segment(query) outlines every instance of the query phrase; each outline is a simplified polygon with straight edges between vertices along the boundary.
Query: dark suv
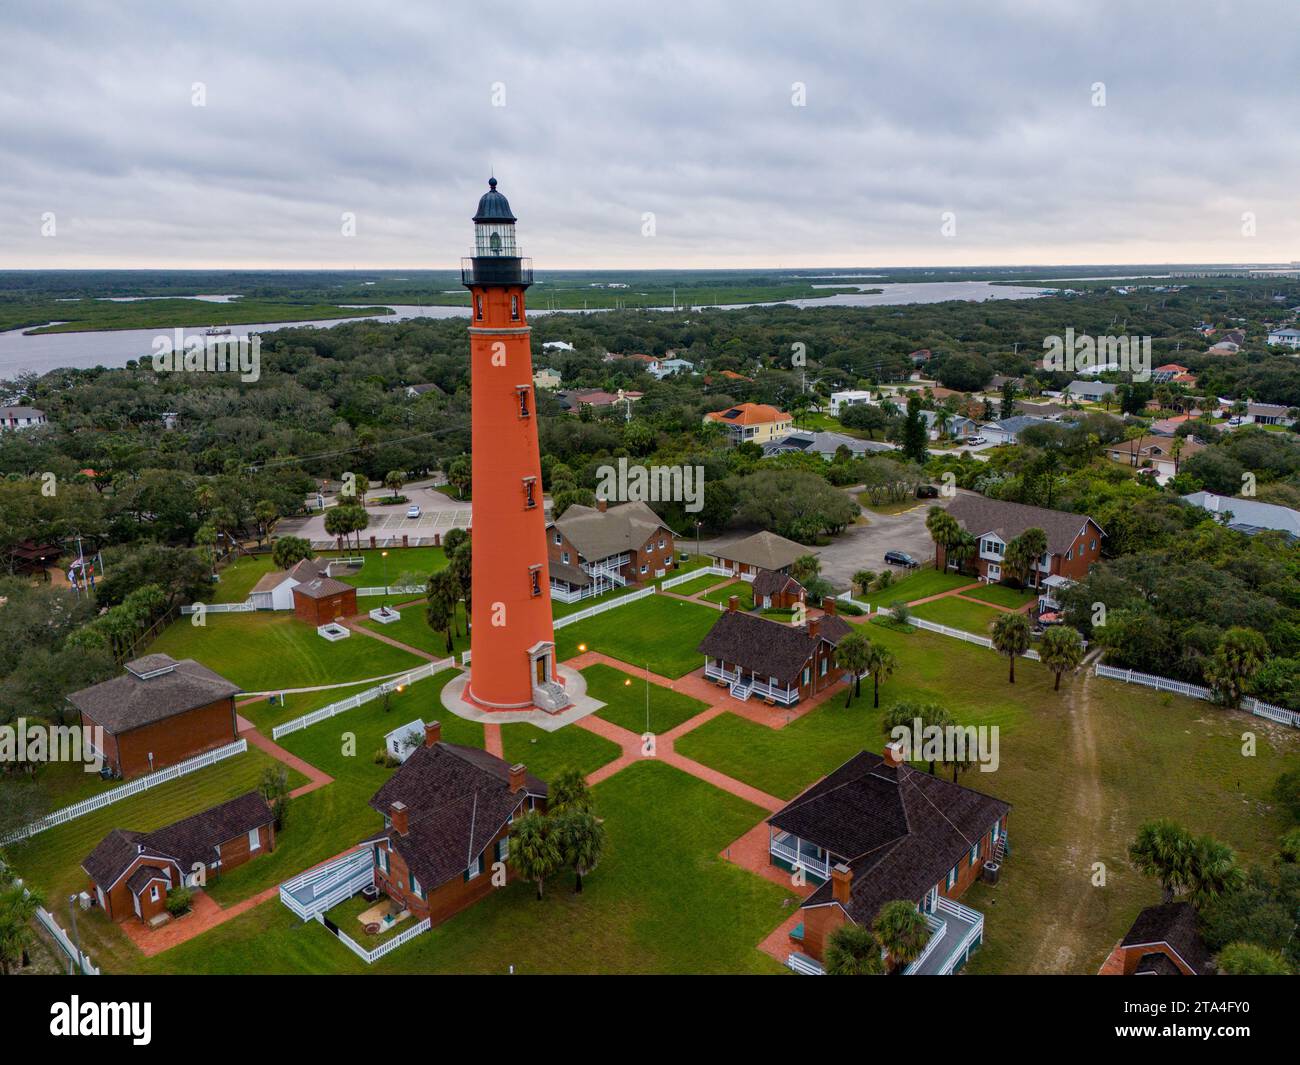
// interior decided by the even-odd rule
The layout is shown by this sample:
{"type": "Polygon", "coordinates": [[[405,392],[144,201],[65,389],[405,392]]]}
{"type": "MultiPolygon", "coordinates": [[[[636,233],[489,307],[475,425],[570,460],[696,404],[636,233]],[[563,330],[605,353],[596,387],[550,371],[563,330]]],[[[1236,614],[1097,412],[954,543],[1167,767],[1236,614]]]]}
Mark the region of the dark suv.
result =
{"type": "Polygon", "coordinates": [[[925,484],[917,486],[916,493],[916,498],[930,498],[928,499],[938,498],[939,494],[939,490],[937,486],[925,484]]]}
{"type": "Polygon", "coordinates": [[[884,555],[884,560],[887,564],[902,566],[909,569],[919,567],[920,563],[912,556],[906,552],[894,550],[889,550],[884,555]]]}

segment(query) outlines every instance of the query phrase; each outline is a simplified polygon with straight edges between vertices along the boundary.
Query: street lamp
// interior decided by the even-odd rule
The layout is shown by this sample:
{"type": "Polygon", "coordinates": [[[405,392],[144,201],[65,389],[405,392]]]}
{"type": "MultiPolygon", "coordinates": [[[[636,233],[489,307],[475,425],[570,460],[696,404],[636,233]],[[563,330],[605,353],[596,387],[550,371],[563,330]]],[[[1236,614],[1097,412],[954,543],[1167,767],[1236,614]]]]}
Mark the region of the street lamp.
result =
{"type": "Polygon", "coordinates": [[[695,521],[695,526],[697,542],[697,547],[696,558],[698,559],[700,555],[700,532],[702,523],[699,519],[695,521]]]}
{"type": "Polygon", "coordinates": [[[389,552],[385,549],[381,554],[383,579],[384,583],[384,597],[382,601],[382,605],[386,611],[387,605],[387,598],[389,590],[387,578],[386,561],[389,552]]]}

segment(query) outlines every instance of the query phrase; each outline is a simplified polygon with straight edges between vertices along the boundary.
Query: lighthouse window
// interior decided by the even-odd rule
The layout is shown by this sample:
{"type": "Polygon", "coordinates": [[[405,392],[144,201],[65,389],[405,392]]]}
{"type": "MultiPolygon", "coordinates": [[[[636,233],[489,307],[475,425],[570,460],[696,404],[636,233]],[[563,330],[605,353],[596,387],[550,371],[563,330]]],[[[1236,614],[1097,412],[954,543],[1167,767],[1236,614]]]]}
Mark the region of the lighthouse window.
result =
{"type": "Polygon", "coordinates": [[[530,596],[536,597],[541,595],[540,577],[541,567],[537,565],[532,565],[529,570],[530,596]]]}
{"type": "Polygon", "coordinates": [[[531,477],[523,478],[523,482],[525,497],[525,505],[526,509],[531,509],[536,507],[535,491],[535,479],[531,477]]]}
{"type": "Polygon", "coordinates": [[[499,255],[501,250],[501,238],[500,234],[495,232],[490,235],[489,242],[492,254],[495,255],[499,255]]]}
{"type": "Polygon", "coordinates": [[[519,320],[519,304],[517,295],[511,295],[511,318],[516,321],[519,320]]]}
{"type": "Polygon", "coordinates": [[[483,320],[483,301],[482,296],[476,296],[476,320],[483,320]]]}
{"type": "Polygon", "coordinates": [[[519,417],[524,418],[530,417],[529,398],[529,391],[528,386],[517,386],[517,390],[519,402],[519,417]]]}

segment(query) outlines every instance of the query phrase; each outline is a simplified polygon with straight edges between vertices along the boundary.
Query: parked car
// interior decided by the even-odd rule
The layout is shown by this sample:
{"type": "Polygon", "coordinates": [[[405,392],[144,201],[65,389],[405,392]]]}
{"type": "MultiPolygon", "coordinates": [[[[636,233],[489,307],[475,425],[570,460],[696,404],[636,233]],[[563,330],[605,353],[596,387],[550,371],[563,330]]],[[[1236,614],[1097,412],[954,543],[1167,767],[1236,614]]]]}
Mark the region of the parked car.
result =
{"type": "Polygon", "coordinates": [[[939,495],[939,490],[936,486],[928,484],[922,484],[917,487],[916,494],[916,498],[937,498],[939,495]]]}
{"type": "Polygon", "coordinates": [[[986,437],[978,435],[967,438],[966,443],[969,445],[983,445],[986,441],[986,437]]]}
{"type": "Polygon", "coordinates": [[[920,563],[912,556],[906,552],[894,550],[889,550],[884,555],[884,560],[887,564],[902,566],[909,569],[919,567],[920,563]]]}
{"type": "Polygon", "coordinates": [[[406,518],[415,519],[421,517],[421,509],[419,505],[410,505],[406,513],[406,518]]]}

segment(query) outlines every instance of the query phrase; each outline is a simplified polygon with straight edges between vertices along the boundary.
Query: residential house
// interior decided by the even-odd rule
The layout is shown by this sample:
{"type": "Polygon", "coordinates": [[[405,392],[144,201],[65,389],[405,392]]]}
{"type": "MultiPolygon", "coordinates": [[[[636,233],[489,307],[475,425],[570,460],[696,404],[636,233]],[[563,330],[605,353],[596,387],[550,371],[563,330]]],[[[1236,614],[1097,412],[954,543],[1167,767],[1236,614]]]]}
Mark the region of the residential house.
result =
{"type": "Polygon", "coordinates": [[[837,418],[847,406],[870,405],[873,401],[873,393],[868,390],[845,390],[832,393],[830,398],[829,413],[837,418]]]}
{"type": "Polygon", "coordinates": [[[541,345],[543,351],[552,350],[570,352],[575,350],[573,343],[562,341],[548,341],[541,345]]]}
{"type": "Polygon", "coordinates": [[[762,445],[771,440],[784,435],[793,428],[793,416],[770,405],[751,403],[742,403],[724,410],[709,413],[704,416],[705,421],[723,425],[727,430],[728,442],[733,446],[744,442],[762,445]]]}
{"type": "Polygon", "coordinates": [[[300,561],[288,570],[278,570],[265,574],[252,588],[248,597],[256,609],[279,610],[294,610],[293,589],[300,584],[322,576],[332,576],[335,569],[348,569],[344,560],[334,559],[314,558],[300,561]]]}
{"type": "Polygon", "coordinates": [[[646,503],[638,501],[610,506],[601,499],[594,508],[578,504],[571,505],[560,518],[546,525],[550,579],[552,596],[567,603],[629,584],[664,576],[675,564],[674,533],[646,503]]]}
{"type": "Polygon", "coordinates": [[[1224,497],[1211,492],[1199,491],[1181,497],[1183,502],[1209,511],[1216,519],[1230,528],[1251,535],[1270,530],[1280,531],[1286,534],[1289,540],[1300,539],[1300,511],[1282,506],[1239,497],[1224,497]]]}
{"type": "Polygon", "coordinates": [[[42,410],[28,406],[0,406],[0,431],[8,429],[25,429],[32,428],[47,424],[47,417],[42,410]]]}
{"type": "Polygon", "coordinates": [[[168,766],[238,741],[238,730],[234,696],[241,688],[193,659],[176,660],[165,654],[155,653],[127,662],[122,675],[70,694],[67,701],[79,712],[82,728],[103,728],[102,745],[92,732],[92,741],[116,776],[130,778],[168,766]]]}
{"type": "Polygon", "coordinates": [[[319,576],[305,581],[293,587],[292,592],[295,616],[318,628],[356,614],[358,610],[356,588],[329,576],[319,576]]]}
{"type": "Polygon", "coordinates": [[[443,390],[435,384],[431,383],[423,383],[407,386],[405,393],[408,398],[418,398],[426,394],[432,393],[440,395],[445,394],[443,390]]]}
{"type": "Polygon", "coordinates": [[[815,555],[817,552],[769,531],[763,530],[736,542],[708,549],[712,565],[726,570],[730,574],[752,582],[761,570],[770,570],[786,574],[797,559],[806,555],[815,555]]]}
{"type": "Polygon", "coordinates": [[[744,701],[755,695],[771,705],[789,706],[826,689],[844,679],[835,659],[835,647],[853,627],[834,613],[834,600],[826,598],[827,613],[798,626],[738,610],[738,596],[732,596],[726,608],[697,648],[705,655],[704,676],[719,686],[729,688],[731,696],[744,701]]]}
{"type": "Polygon", "coordinates": [[[1075,380],[1068,385],[1063,393],[1067,398],[1084,403],[1101,403],[1115,400],[1118,385],[1114,383],[1106,383],[1098,381],[1091,381],[1075,380]]]}
{"type": "Polygon", "coordinates": [[[536,368],[533,374],[533,381],[535,388],[547,389],[549,390],[558,389],[562,381],[560,371],[545,367],[536,368]]]}
{"type": "Polygon", "coordinates": [[[1174,436],[1179,427],[1194,418],[1197,414],[1181,414],[1153,422],[1150,428],[1152,434],[1163,436],[1174,436]]]}
{"type": "Polygon", "coordinates": [[[107,917],[116,923],[134,916],[146,924],[159,923],[169,891],[180,886],[201,886],[209,880],[275,849],[275,815],[258,791],[250,791],[224,803],[151,832],[113,829],[80,865],[89,878],[89,890],[107,917]]]}
{"type": "Polygon", "coordinates": [[[1288,427],[1294,424],[1295,420],[1290,413],[1291,408],[1281,405],[1250,402],[1247,406],[1247,410],[1244,421],[1251,424],[1262,425],[1274,425],[1288,427]]]}
{"type": "Polygon", "coordinates": [[[1186,366],[1174,363],[1170,363],[1157,367],[1153,370],[1151,379],[1154,384],[1174,383],[1184,385],[1191,388],[1196,386],[1197,379],[1186,366]]]}
{"type": "Polygon", "coordinates": [[[764,457],[786,453],[816,453],[827,461],[833,460],[841,447],[846,448],[855,458],[870,453],[885,452],[895,450],[894,445],[870,440],[864,440],[841,433],[827,431],[793,430],[785,435],[763,444],[764,457]]]}
{"type": "MultiPolygon", "coordinates": [[[[780,610],[793,609],[796,605],[806,603],[806,590],[800,582],[788,574],[769,570],[760,570],[752,582],[752,594],[755,605],[761,609],[776,609],[780,610]]],[[[834,612],[833,602],[830,611],[834,612]]]]}
{"type": "Polygon", "coordinates": [[[1300,329],[1294,328],[1280,328],[1270,332],[1267,336],[1267,343],[1271,346],[1279,346],[1293,349],[1300,349],[1300,329]]]}
{"type": "Polygon", "coordinates": [[[621,354],[607,353],[603,358],[603,362],[630,362],[636,364],[636,368],[652,374],[660,368],[661,362],[657,357],[641,353],[621,354]]]}
{"type": "Polygon", "coordinates": [[[1099,975],[1208,975],[1213,972],[1210,962],[1210,955],[1197,927],[1197,915],[1193,905],[1186,901],[1174,901],[1148,907],[1142,910],[1124,937],[1105,962],[1099,975]]]}
{"type": "Polygon", "coordinates": [[[884,904],[901,899],[916,905],[932,930],[923,954],[904,969],[905,974],[950,974],[958,971],[983,940],[984,916],[957,901],[978,877],[994,878],[1006,853],[1008,803],[905,764],[901,744],[889,744],[881,755],[862,750],[768,819],[770,862],[786,870],[799,869],[819,887],[801,904],[804,921],[791,932],[791,967],[800,972],[822,972],[828,940],[837,928],[850,922],[870,929],[884,904]]]}
{"type": "Polygon", "coordinates": [[[1018,444],[1019,435],[1026,429],[1035,426],[1057,424],[1051,419],[1018,415],[986,424],[981,427],[980,432],[989,442],[996,444],[1018,444]]]}
{"type": "Polygon", "coordinates": [[[660,361],[657,367],[648,371],[656,378],[661,380],[669,376],[680,374],[688,374],[694,372],[694,364],[687,360],[679,358],[671,358],[660,361]]]}
{"type": "Polygon", "coordinates": [[[1105,453],[1108,458],[1136,469],[1150,469],[1155,472],[1157,483],[1163,485],[1172,477],[1176,475],[1182,462],[1204,449],[1204,445],[1188,437],[1173,437],[1162,435],[1145,435],[1128,440],[1114,442],[1105,446],[1105,453]]]}
{"type": "Polygon", "coordinates": [[[494,866],[500,863],[508,878],[515,876],[508,863],[510,827],[516,818],[534,810],[544,811],[549,787],[520,764],[513,765],[483,750],[442,742],[439,722],[426,724],[424,745],[412,751],[404,763],[372,797],[369,805],[384,816],[385,831],[371,842],[376,887],[419,921],[429,918],[436,925],[494,891],[494,866]]]}
{"type": "Polygon", "coordinates": [[[559,402],[562,409],[570,413],[578,413],[583,405],[594,409],[604,409],[619,403],[638,401],[645,394],[638,391],[620,389],[617,394],[593,387],[573,390],[555,390],[553,394],[559,402]]]}
{"type": "Polygon", "coordinates": [[[950,414],[943,411],[921,410],[920,415],[927,425],[928,436],[930,440],[937,440],[946,436],[953,439],[960,440],[979,435],[978,426],[971,418],[958,414],[950,414]]]}
{"type": "Polygon", "coordinates": [[[932,357],[932,351],[929,349],[919,349],[910,353],[908,357],[914,366],[920,366],[929,362],[932,357]]]}
{"type": "MultiPolygon", "coordinates": [[[[1036,587],[1042,577],[1055,574],[1077,580],[1083,578],[1100,558],[1100,546],[1104,531],[1088,516],[992,499],[972,493],[960,493],[946,511],[978,544],[977,554],[967,564],[973,563],[980,579],[992,583],[1011,576],[1005,569],[1004,557],[1007,544],[1029,528],[1041,528],[1047,536],[1047,550],[1032,569],[1030,583],[1036,587]]],[[[936,566],[942,571],[948,565],[943,546],[938,546],[936,566]]]]}

